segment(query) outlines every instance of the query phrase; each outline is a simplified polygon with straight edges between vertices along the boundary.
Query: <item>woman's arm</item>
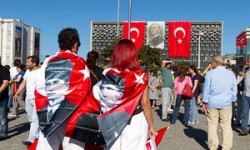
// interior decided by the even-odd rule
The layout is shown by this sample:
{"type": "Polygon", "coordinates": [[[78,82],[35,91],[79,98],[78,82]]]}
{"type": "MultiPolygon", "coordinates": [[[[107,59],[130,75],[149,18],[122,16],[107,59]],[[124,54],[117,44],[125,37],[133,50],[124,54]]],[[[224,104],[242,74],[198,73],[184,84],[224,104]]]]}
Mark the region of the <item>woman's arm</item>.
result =
{"type": "Polygon", "coordinates": [[[13,81],[16,82],[20,82],[21,78],[22,80],[22,75],[20,75],[13,81]]]}
{"type": "Polygon", "coordinates": [[[153,122],[152,114],[151,109],[152,111],[151,107],[148,94],[148,88],[145,88],[145,89],[142,96],[141,102],[145,117],[149,126],[149,131],[150,135],[155,135],[156,133],[154,129],[153,122]]]}
{"type": "Polygon", "coordinates": [[[193,94],[196,89],[198,85],[198,80],[194,80],[194,84],[193,87],[192,92],[193,94]]]}

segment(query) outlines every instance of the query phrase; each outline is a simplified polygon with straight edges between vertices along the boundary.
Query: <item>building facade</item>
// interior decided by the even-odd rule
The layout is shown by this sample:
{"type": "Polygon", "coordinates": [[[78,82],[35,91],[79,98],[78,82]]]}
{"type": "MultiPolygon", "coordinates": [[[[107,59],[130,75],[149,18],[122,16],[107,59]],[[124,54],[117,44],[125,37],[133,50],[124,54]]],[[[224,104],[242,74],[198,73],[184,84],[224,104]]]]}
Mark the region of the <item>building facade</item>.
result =
{"type": "MultiPolygon", "coordinates": [[[[170,59],[174,61],[175,64],[179,64],[184,62],[198,66],[198,56],[199,44],[200,46],[200,68],[205,68],[211,60],[211,57],[218,54],[222,54],[222,42],[223,26],[223,22],[192,22],[191,35],[191,53],[190,58],[170,58],[170,59]],[[200,37],[200,42],[198,41],[200,37]]],[[[91,27],[90,50],[101,51],[106,45],[110,44],[113,40],[117,38],[117,31],[119,31],[118,35],[119,35],[118,39],[121,39],[123,35],[123,22],[118,23],[119,30],[117,30],[117,22],[91,22],[91,27]]],[[[164,49],[161,50],[162,58],[163,59],[169,58],[168,56],[168,22],[165,22],[165,28],[164,49]]],[[[146,43],[147,35],[145,34],[144,37],[144,43],[146,43]]],[[[147,33],[147,27],[144,32],[147,33]]]]}
{"type": "Polygon", "coordinates": [[[236,53],[238,57],[243,57],[245,62],[249,59],[250,59],[250,28],[247,28],[239,34],[236,38],[236,53]]]}
{"type": "Polygon", "coordinates": [[[0,56],[1,64],[4,65],[8,65],[13,66],[13,63],[15,59],[19,59],[24,63],[26,62],[26,58],[31,55],[35,55],[39,57],[40,53],[40,41],[41,43],[40,37],[41,33],[40,29],[27,25],[23,22],[21,20],[11,19],[4,19],[0,18],[0,56]]]}

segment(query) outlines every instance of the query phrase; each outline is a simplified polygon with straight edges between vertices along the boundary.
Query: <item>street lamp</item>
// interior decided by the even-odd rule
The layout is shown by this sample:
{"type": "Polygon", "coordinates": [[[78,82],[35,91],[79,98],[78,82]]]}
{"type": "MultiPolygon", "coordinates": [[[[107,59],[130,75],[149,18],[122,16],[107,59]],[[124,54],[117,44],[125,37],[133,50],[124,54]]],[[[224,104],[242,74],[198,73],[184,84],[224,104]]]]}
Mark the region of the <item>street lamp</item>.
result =
{"type": "Polygon", "coordinates": [[[198,67],[196,67],[200,69],[200,39],[203,34],[204,36],[204,33],[200,31],[199,30],[198,39],[198,67]]]}
{"type": "Polygon", "coordinates": [[[120,17],[120,0],[118,0],[117,5],[117,38],[120,39],[119,35],[120,31],[119,31],[120,17]]]}
{"type": "Polygon", "coordinates": [[[129,4],[128,15],[128,39],[130,39],[130,29],[131,19],[132,11],[131,13],[132,9],[132,0],[129,0],[129,4]]]}

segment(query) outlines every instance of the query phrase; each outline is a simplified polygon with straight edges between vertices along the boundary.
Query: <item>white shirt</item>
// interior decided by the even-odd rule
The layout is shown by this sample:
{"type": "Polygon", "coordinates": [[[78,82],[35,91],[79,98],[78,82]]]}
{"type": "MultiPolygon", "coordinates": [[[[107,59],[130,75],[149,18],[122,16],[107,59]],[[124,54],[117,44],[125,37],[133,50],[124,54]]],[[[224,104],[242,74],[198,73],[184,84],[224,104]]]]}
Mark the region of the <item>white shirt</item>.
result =
{"type": "Polygon", "coordinates": [[[35,97],[34,93],[36,85],[36,84],[38,77],[40,69],[35,69],[37,70],[31,70],[33,71],[27,70],[23,78],[24,78],[25,81],[26,79],[26,100],[33,100],[35,97]]]}
{"type": "Polygon", "coordinates": [[[18,72],[16,67],[12,67],[11,69],[10,67],[10,76],[12,80],[18,73],[18,72]]]}

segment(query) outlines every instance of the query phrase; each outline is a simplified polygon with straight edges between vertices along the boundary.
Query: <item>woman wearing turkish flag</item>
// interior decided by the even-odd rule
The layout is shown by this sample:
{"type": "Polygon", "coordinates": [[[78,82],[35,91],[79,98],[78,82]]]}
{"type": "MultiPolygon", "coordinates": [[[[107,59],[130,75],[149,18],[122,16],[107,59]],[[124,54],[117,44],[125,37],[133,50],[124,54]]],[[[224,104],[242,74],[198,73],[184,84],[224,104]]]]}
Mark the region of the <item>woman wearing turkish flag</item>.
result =
{"type": "Polygon", "coordinates": [[[124,38],[116,45],[112,59],[111,68],[108,68],[103,71],[104,78],[95,85],[92,90],[72,116],[69,122],[68,128],[66,131],[66,135],[81,141],[85,143],[85,148],[92,150],[99,146],[103,147],[106,150],[115,150],[119,149],[134,150],[143,150],[148,137],[148,132],[152,135],[156,134],[153,124],[152,118],[151,107],[148,94],[148,78],[146,73],[140,69],[140,65],[136,48],[133,42],[124,38]],[[96,120],[99,129],[101,134],[98,135],[90,130],[86,129],[86,122],[87,118],[91,118],[89,112],[95,111],[93,105],[94,102],[98,102],[100,107],[99,114],[98,116],[91,120],[96,120]],[[89,148],[90,144],[94,147],[89,148]],[[69,130],[71,126],[74,129],[69,130]]]}

